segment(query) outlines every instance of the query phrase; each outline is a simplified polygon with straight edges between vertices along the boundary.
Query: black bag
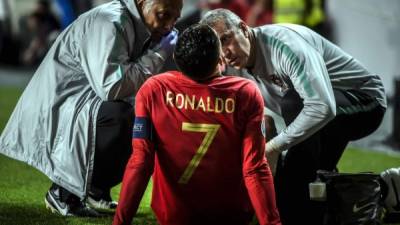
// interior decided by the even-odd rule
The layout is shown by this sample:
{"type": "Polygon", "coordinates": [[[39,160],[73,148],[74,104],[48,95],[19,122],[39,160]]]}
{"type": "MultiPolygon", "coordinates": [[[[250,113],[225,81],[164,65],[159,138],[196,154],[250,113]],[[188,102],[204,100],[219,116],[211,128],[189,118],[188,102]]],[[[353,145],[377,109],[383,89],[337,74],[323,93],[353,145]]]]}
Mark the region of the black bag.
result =
{"type": "Polygon", "coordinates": [[[326,183],[327,203],[326,213],[324,219],[324,225],[378,225],[382,224],[382,219],[383,210],[381,194],[380,176],[372,173],[360,173],[354,174],[323,171],[318,171],[317,173],[320,180],[326,183]]]}

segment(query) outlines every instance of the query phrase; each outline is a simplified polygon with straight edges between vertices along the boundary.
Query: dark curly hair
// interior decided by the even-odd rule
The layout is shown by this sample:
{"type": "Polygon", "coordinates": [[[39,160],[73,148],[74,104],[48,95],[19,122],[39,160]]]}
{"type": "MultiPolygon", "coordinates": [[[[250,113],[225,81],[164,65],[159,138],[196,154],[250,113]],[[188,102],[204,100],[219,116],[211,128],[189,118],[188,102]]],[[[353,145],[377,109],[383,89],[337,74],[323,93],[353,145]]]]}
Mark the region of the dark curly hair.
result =
{"type": "Polygon", "coordinates": [[[218,36],[210,26],[203,24],[195,24],[186,29],[179,37],[174,52],[174,57],[177,67],[187,76],[195,80],[201,80],[212,74],[215,70],[219,60],[220,54],[220,44],[218,36]]]}

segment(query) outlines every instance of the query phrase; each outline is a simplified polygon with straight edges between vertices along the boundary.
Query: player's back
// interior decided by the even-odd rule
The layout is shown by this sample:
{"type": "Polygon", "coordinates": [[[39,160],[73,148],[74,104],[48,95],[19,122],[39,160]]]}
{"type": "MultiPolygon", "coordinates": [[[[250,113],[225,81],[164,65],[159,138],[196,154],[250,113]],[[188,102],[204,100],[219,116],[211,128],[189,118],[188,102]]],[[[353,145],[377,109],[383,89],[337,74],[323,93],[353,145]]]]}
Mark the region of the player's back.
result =
{"type": "Polygon", "coordinates": [[[193,223],[194,220],[202,224],[216,224],[216,218],[225,219],[218,224],[244,224],[240,221],[251,219],[252,209],[243,179],[242,166],[242,156],[243,136],[254,101],[252,94],[257,87],[250,81],[237,77],[218,77],[206,83],[196,83],[178,72],[169,72],[150,78],[144,86],[149,97],[146,101],[156,135],[156,160],[153,178],[153,195],[152,206],[160,222],[167,224],[193,223]]]}

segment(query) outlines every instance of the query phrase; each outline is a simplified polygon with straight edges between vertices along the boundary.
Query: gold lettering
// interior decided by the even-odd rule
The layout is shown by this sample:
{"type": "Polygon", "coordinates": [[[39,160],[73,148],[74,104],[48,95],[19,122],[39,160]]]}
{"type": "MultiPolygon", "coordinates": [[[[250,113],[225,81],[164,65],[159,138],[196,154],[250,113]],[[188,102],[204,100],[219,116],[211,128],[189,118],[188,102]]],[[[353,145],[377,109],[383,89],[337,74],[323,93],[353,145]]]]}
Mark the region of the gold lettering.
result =
{"type": "Polygon", "coordinates": [[[171,91],[167,91],[166,96],[166,104],[172,106],[174,106],[173,101],[174,95],[171,91]]]}
{"type": "Polygon", "coordinates": [[[208,96],[205,98],[199,96],[198,100],[196,95],[189,95],[181,93],[174,93],[170,91],[166,91],[165,101],[167,106],[175,107],[179,109],[194,110],[201,110],[205,112],[226,113],[233,113],[235,110],[235,99],[231,98],[224,99],[224,98],[215,97],[215,98],[208,96]]]}
{"type": "Polygon", "coordinates": [[[185,95],[185,109],[187,109],[187,105],[189,104],[190,105],[190,109],[194,110],[195,108],[195,95],[192,95],[192,99],[189,99],[191,98],[187,95],[185,95]]]}
{"type": "Polygon", "coordinates": [[[183,94],[180,93],[176,95],[175,98],[175,106],[180,109],[182,109],[184,106],[184,98],[183,94]],[[180,98],[180,102],[179,100],[180,98]]]}
{"type": "Polygon", "coordinates": [[[222,113],[224,109],[224,102],[222,98],[220,98],[216,97],[215,100],[215,112],[218,113],[222,113]]]}
{"type": "Polygon", "coordinates": [[[204,101],[202,98],[203,97],[200,97],[196,110],[199,110],[199,108],[203,108],[201,109],[205,112],[206,111],[204,101]]]}
{"type": "Polygon", "coordinates": [[[207,98],[207,112],[214,112],[214,110],[215,109],[211,108],[211,100],[209,96],[207,98]]]}
{"type": "Polygon", "coordinates": [[[225,102],[225,109],[227,113],[233,113],[235,109],[235,100],[231,98],[227,98],[225,102]]]}

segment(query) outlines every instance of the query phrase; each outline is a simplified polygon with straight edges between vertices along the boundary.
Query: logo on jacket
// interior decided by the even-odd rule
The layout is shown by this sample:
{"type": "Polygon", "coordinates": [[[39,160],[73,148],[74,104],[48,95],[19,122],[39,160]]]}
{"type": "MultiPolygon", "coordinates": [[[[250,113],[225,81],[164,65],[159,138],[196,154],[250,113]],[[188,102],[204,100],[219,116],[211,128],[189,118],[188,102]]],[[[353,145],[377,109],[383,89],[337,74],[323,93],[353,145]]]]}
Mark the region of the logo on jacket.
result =
{"type": "Polygon", "coordinates": [[[353,212],[356,213],[363,209],[367,208],[368,207],[372,204],[374,203],[369,203],[362,205],[361,206],[356,203],[353,205],[353,212]]]}

